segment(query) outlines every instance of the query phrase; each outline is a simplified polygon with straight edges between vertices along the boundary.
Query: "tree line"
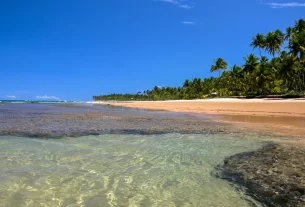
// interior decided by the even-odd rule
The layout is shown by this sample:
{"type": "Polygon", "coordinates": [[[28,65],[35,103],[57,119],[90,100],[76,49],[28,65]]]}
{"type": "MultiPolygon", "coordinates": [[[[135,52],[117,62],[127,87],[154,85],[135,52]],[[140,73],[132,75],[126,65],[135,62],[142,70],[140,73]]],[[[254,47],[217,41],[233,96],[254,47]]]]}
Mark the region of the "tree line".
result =
{"type": "Polygon", "coordinates": [[[116,100],[120,101],[127,100],[167,100],[190,99],[198,99],[207,98],[212,96],[223,97],[237,96],[284,95],[305,95],[305,20],[301,19],[296,21],[293,27],[287,27],[285,33],[278,29],[264,34],[260,33],[253,37],[250,46],[259,50],[259,57],[254,54],[250,54],[244,58],[244,65],[233,65],[228,71],[228,64],[223,58],[217,58],[211,67],[210,72],[218,71],[218,78],[212,77],[203,79],[199,78],[195,78],[192,80],[185,80],[181,87],[160,87],[156,86],[151,90],[149,90],[135,94],[111,94],[92,97],[95,100],[116,100]]]}

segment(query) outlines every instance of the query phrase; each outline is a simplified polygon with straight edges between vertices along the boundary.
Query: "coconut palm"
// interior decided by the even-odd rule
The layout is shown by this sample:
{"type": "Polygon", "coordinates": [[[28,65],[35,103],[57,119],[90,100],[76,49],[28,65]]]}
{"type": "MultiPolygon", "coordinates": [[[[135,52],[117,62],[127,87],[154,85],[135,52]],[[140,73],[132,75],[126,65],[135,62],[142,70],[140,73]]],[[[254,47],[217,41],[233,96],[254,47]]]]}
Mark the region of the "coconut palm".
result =
{"type": "Polygon", "coordinates": [[[285,37],[284,35],[284,40],[287,40],[289,42],[292,36],[293,32],[294,29],[291,27],[287,27],[286,30],[285,37]]]}
{"type": "Polygon", "coordinates": [[[256,69],[256,68],[259,64],[259,58],[254,55],[255,54],[251,54],[244,58],[245,62],[245,65],[244,63],[243,68],[245,83],[246,83],[248,88],[251,90],[254,88],[252,88],[253,84],[253,78],[254,80],[253,74],[256,69]]]}
{"type": "Polygon", "coordinates": [[[228,66],[226,62],[221,58],[217,58],[215,61],[215,64],[211,66],[210,71],[212,73],[216,71],[220,72],[219,73],[219,78],[221,74],[221,70],[226,70],[228,66]]]}
{"type": "Polygon", "coordinates": [[[304,31],[302,31],[296,34],[293,34],[291,39],[287,48],[289,48],[291,54],[295,55],[294,56],[299,58],[300,62],[304,62],[305,60],[305,28],[304,31]]]}
{"type": "Polygon", "coordinates": [[[262,56],[260,60],[261,65],[263,63],[267,63],[269,60],[266,56],[262,56]]]}
{"type": "Polygon", "coordinates": [[[295,90],[299,91],[305,87],[305,66],[304,68],[305,62],[305,23],[302,22],[304,21],[299,20],[295,29],[296,32],[293,34],[288,46],[286,47],[290,49],[290,53],[293,57],[297,59],[298,63],[296,74],[296,75],[299,80],[299,81],[294,84],[299,87],[295,90]],[[303,26],[301,25],[304,24],[303,26]]]}
{"type": "Polygon", "coordinates": [[[284,40],[284,33],[280,30],[278,29],[274,31],[274,32],[277,42],[279,45],[280,46],[283,44],[284,40]]]}
{"type": "Polygon", "coordinates": [[[295,24],[294,29],[293,27],[294,31],[294,32],[298,33],[304,31],[305,29],[305,20],[303,19],[301,19],[295,22],[295,24]]]}
{"type": "Polygon", "coordinates": [[[266,50],[273,56],[275,56],[276,53],[280,53],[280,50],[282,45],[284,41],[284,34],[279,30],[275,30],[277,31],[267,33],[266,38],[266,50]]]}
{"type": "Polygon", "coordinates": [[[186,79],[183,84],[183,88],[188,88],[190,85],[190,81],[187,79],[186,79]]]}
{"type": "Polygon", "coordinates": [[[258,91],[260,94],[264,94],[265,92],[265,86],[267,82],[267,80],[269,80],[272,74],[272,69],[270,66],[268,58],[264,56],[262,56],[260,62],[256,68],[255,73],[255,78],[256,82],[258,91]]]}
{"type": "Polygon", "coordinates": [[[251,54],[249,55],[243,59],[247,62],[244,65],[244,71],[248,73],[250,73],[254,71],[259,63],[258,60],[259,62],[259,58],[254,55],[255,54],[251,54]]]}
{"type": "Polygon", "coordinates": [[[237,96],[237,94],[238,87],[237,86],[240,81],[243,76],[242,72],[242,68],[240,66],[234,65],[232,68],[230,75],[232,77],[234,84],[234,90],[233,94],[234,92],[237,96]]]}
{"type": "Polygon", "coordinates": [[[265,37],[263,34],[260,33],[258,34],[254,37],[252,38],[252,42],[250,46],[254,48],[253,49],[257,48],[257,47],[259,48],[260,56],[262,56],[261,51],[261,50],[265,48],[266,44],[265,37]]]}
{"type": "Polygon", "coordinates": [[[288,87],[290,90],[294,90],[298,91],[299,89],[298,77],[297,73],[299,69],[298,68],[298,63],[297,58],[292,55],[286,55],[281,58],[281,63],[279,66],[279,78],[280,78],[285,81],[285,83],[288,87]]]}

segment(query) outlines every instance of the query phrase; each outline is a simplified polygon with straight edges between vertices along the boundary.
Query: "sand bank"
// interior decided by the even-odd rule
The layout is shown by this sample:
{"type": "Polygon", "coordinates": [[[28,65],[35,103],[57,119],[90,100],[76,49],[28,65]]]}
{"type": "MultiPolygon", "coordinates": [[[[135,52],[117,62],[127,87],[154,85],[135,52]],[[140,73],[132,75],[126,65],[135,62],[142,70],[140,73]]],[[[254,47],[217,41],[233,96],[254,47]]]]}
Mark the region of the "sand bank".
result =
{"type": "Polygon", "coordinates": [[[242,123],[241,127],[253,128],[280,134],[301,136],[305,134],[305,100],[290,99],[288,100],[248,99],[243,100],[241,99],[207,99],[209,100],[173,101],[158,101],[136,102],[138,101],[130,102],[107,102],[107,104],[117,106],[137,108],[142,108],[156,110],[164,110],[176,112],[193,113],[197,114],[199,116],[203,116],[204,119],[208,118],[228,122],[242,123]],[[207,114],[212,114],[212,116],[207,116],[207,114]]]}
{"type": "Polygon", "coordinates": [[[305,100],[298,100],[294,99],[286,100],[277,100],[255,99],[209,99],[207,100],[175,101],[150,101],[116,102],[112,102],[111,105],[118,106],[137,108],[153,109],[158,110],[165,110],[177,112],[200,113],[216,114],[231,115],[244,115],[267,116],[290,116],[305,117],[305,100]]]}

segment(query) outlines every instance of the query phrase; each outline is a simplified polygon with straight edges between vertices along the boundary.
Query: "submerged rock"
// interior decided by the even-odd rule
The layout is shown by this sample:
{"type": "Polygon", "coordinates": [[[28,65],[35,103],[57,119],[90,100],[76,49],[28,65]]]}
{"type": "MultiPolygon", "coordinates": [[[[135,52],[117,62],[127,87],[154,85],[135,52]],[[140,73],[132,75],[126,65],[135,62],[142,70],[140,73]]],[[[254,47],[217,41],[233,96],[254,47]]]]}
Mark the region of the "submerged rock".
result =
{"type": "Polygon", "coordinates": [[[241,153],[230,157],[226,158],[223,165],[219,167],[218,176],[234,183],[239,188],[245,189],[250,195],[267,206],[281,206],[290,207],[305,206],[305,148],[287,147],[276,144],[268,144],[259,150],[254,152],[241,153]]]}

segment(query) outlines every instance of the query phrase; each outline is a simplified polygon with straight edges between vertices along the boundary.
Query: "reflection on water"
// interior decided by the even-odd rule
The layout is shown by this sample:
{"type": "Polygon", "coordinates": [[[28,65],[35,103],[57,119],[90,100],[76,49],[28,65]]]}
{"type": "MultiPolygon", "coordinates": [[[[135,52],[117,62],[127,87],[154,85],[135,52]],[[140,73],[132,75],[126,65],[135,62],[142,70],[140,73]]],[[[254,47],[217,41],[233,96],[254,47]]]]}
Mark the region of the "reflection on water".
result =
{"type": "Polygon", "coordinates": [[[105,135],[43,140],[13,137],[0,137],[0,203],[4,206],[131,206],[243,206],[249,206],[243,195],[237,191],[224,180],[216,179],[212,174],[215,166],[221,163],[224,157],[240,152],[258,148],[262,143],[252,137],[235,138],[229,135],[194,135],[166,134],[164,135],[105,135]]]}

